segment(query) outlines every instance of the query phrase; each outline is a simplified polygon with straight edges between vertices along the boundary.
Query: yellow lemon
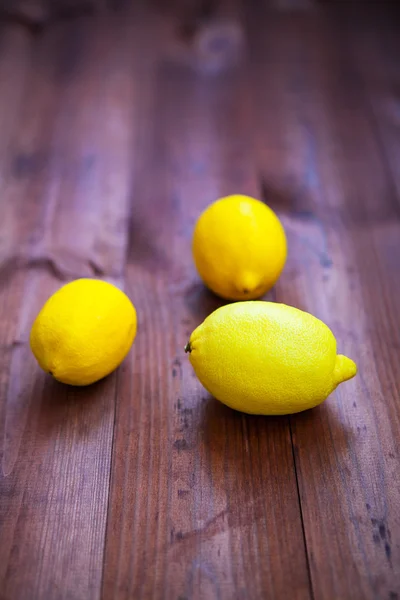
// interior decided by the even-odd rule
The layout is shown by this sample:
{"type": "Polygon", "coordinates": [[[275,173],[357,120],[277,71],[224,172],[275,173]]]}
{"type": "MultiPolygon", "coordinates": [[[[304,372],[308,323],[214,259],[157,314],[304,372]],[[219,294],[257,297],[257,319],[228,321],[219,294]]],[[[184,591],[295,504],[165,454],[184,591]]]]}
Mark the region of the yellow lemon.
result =
{"type": "Polygon", "coordinates": [[[192,248],[196,268],[204,283],[215,293],[223,298],[233,300],[249,300],[261,297],[275,284],[284,267],[287,254],[287,244],[284,229],[275,213],[261,201],[242,195],[233,195],[221,199],[210,205],[200,216],[195,227],[192,248]]]}
{"type": "Polygon", "coordinates": [[[355,376],[357,369],[354,361],[342,355],[337,355],[335,336],[325,324],[310,314],[285,305],[259,301],[235,303],[220,308],[210,315],[192,334],[185,350],[190,353],[190,361],[200,381],[208,391],[223,403],[237,410],[252,414],[274,415],[296,413],[313,407],[323,402],[339,384],[355,376]]]}
{"type": "Polygon", "coordinates": [[[110,374],[125,358],[135,338],[137,325],[135,308],[127,296],[115,286],[104,281],[91,279],[80,279],[65,285],[49,298],[41,310],[32,327],[30,338],[31,349],[43,370],[50,373],[58,380],[64,383],[79,386],[88,385],[110,374]]]}

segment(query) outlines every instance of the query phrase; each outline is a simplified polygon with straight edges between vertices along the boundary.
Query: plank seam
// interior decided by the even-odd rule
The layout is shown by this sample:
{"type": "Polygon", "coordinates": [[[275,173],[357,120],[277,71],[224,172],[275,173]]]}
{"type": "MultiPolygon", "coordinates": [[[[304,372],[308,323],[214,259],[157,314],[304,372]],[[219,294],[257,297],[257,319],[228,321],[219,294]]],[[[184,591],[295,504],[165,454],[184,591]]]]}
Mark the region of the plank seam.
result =
{"type": "Polygon", "coordinates": [[[108,485],[108,493],[106,514],[104,536],[103,553],[99,600],[105,596],[103,595],[104,588],[105,568],[107,543],[107,537],[111,506],[110,507],[112,492],[112,486],[111,486],[114,463],[114,447],[116,435],[117,408],[119,384],[120,382],[120,369],[117,369],[116,374],[116,379],[114,399],[114,413],[112,437],[111,448],[110,466],[109,470],[108,485]]]}
{"type": "Polygon", "coordinates": [[[315,600],[310,562],[309,554],[307,544],[306,534],[302,506],[300,491],[299,480],[294,445],[292,425],[292,421],[290,415],[288,419],[289,428],[291,444],[294,469],[299,508],[301,525],[303,538],[307,570],[309,582],[310,596],[311,600],[315,600]]]}

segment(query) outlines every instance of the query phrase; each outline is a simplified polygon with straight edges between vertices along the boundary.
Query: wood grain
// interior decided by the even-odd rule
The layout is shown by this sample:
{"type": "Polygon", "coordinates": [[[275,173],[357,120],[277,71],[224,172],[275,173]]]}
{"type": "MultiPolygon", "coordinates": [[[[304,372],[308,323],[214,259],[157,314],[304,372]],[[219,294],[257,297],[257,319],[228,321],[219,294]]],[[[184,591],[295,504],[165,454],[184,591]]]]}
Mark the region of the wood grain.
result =
{"type": "Polygon", "coordinates": [[[4,163],[6,159],[8,150],[8,146],[17,122],[21,100],[23,96],[26,79],[31,65],[30,56],[32,49],[32,41],[28,33],[17,26],[5,26],[0,24],[0,127],[2,134],[0,140],[0,186],[3,186],[4,178],[4,163]]]}
{"type": "Polygon", "coordinates": [[[399,309],[398,282],[400,247],[400,229],[398,199],[379,141],[357,67],[349,58],[352,54],[347,47],[337,44],[337,28],[324,16],[311,19],[285,20],[259,20],[259,44],[256,51],[268,58],[273,46],[274,58],[260,63],[255,72],[260,105],[262,161],[261,165],[270,199],[287,210],[285,221],[291,249],[289,264],[277,287],[277,299],[309,310],[326,321],[337,335],[339,350],[353,357],[358,363],[359,377],[337,390],[322,408],[290,418],[313,591],[315,598],[395,598],[399,592],[399,544],[400,538],[398,429],[399,425],[398,354],[398,329],[395,324],[399,309]],[[276,83],[271,95],[271,80],[276,83]],[[277,97],[284,99],[278,107],[277,97]]]}
{"type": "Polygon", "coordinates": [[[359,81],[364,90],[366,106],[371,113],[371,126],[376,128],[377,142],[381,144],[381,154],[389,170],[388,176],[392,179],[396,189],[396,197],[400,197],[400,177],[398,169],[400,148],[398,130],[400,116],[399,105],[398,65],[395,59],[400,49],[398,31],[400,24],[400,16],[394,5],[387,5],[385,11],[367,10],[356,31],[352,33],[351,20],[347,13],[341,14],[337,17],[338,25],[342,25],[346,38],[346,47],[356,63],[359,74],[359,81]]]}
{"type": "Polygon", "coordinates": [[[2,322],[2,365],[0,517],[1,528],[0,575],[2,598],[98,598],[100,594],[110,471],[116,385],[116,375],[88,389],[74,389],[59,385],[41,372],[30,351],[28,341],[30,326],[41,305],[60,285],[60,279],[101,273],[122,285],[128,215],[130,145],[134,129],[129,126],[132,83],[128,76],[130,66],[118,22],[104,31],[104,22],[99,25],[81,21],[55,27],[38,40],[26,92],[3,166],[5,175],[2,199],[4,222],[7,227],[7,242],[4,247],[1,300],[7,319],[2,322]]]}
{"type": "Polygon", "coordinates": [[[106,6],[118,4],[118,0],[88,0],[0,0],[0,20],[22,26],[32,33],[39,34],[47,27],[59,20],[75,18],[79,18],[86,15],[98,14],[105,11],[106,6]]]}
{"type": "Polygon", "coordinates": [[[393,8],[348,6],[322,1],[317,11],[271,11],[272,2],[176,2],[163,12],[146,3],[102,3],[105,13],[57,22],[36,36],[17,24],[0,24],[0,512],[0,600],[64,599],[249,599],[268,598],[394,600],[400,596],[399,363],[400,236],[398,98],[399,19],[393,8]],[[205,290],[194,270],[190,249],[193,226],[202,208],[217,198],[236,191],[262,198],[282,217],[289,239],[289,260],[281,279],[268,298],[307,309],[328,323],[337,337],[339,350],[357,360],[360,375],[339,388],[320,408],[287,419],[243,416],[218,404],[199,384],[182,350],[192,330],[222,302],[205,290]],[[138,309],[138,336],[130,356],[114,375],[88,389],[65,388],[41,373],[28,347],[29,328],[42,303],[64,280],[81,276],[103,277],[125,287],[138,309]],[[197,52],[204,35],[226,21],[236,26],[242,41],[226,47],[221,61],[197,52]]]}
{"type": "Polygon", "coordinates": [[[146,162],[137,185],[141,192],[135,196],[127,277],[127,288],[140,314],[139,332],[132,359],[120,373],[106,547],[103,598],[209,598],[286,597],[309,598],[309,587],[288,420],[259,419],[242,416],[216,404],[199,385],[182,350],[190,333],[220,302],[205,290],[194,272],[190,250],[192,227],[200,211],[218,196],[237,191],[258,195],[256,176],[251,158],[250,110],[243,71],[230,72],[220,79],[207,78],[186,67],[168,62],[161,65],[154,75],[153,102],[147,124],[146,162]]]}
{"type": "Polygon", "coordinates": [[[128,125],[133,119],[132,107],[133,81],[129,78],[130,58],[120,23],[109,20],[87,27],[86,21],[54,27],[44,38],[31,73],[30,102],[24,104],[9,155],[6,178],[6,193],[2,198],[7,224],[8,247],[3,251],[6,257],[14,256],[22,264],[49,263],[59,277],[100,275],[117,279],[121,277],[125,258],[127,224],[129,217],[130,151],[134,129],[128,125]],[[29,212],[21,220],[27,192],[33,196],[29,212]],[[37,139],[40,134],[42,146],[38,148],[37,139]],[[70,232],[74,231],[73,244],[70,232]]]}

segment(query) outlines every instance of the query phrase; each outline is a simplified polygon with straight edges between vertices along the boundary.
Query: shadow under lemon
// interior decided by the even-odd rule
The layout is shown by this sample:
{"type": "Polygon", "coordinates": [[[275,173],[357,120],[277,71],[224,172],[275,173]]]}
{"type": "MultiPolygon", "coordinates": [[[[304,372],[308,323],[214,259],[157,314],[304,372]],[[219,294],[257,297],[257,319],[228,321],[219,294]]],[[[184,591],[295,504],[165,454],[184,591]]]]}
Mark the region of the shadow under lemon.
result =
{"type": "MultiPolygon", "coordinates": [[[[289,534],[292,528],[286,524],[298,515],[299,505],[294,459],[299,451],[319,459],[312,461],[321,470],[325,470],[324,454],[319,451],[318,432],[325,437],[327,431],[342,441],[335,445],[335,452],[348,453],[352,432],[345,429],[335,413],[328,404],[292,416],[255,416],[238,412],[227,407],[205,392],[198,400],[192,425],[197,430],[190,433],[190,442],[181,452],[189,451],[195,459],[196,468],[194,472],[192,485],[186,492],[182,510],[189,510],[194,503],[202,516],[202,526],[187,532],[180,532],[179,541],[180,553],[186,544],[205,543],[229,530],[239,528],[242,533],[247,528],[260,527],[266,530],[267,538],[274,541],[277,531],[289,534]],[[298,439],[292,434],[292,430],[300,432],[305,425],[315,430],[314,439],[303,437],[298,439]]],[[[326,457],[326,471],[330,468],[331,461],[326,457]]],[[[278,551],[285,540],[277,542],[278,551]]],[[[223,544],[224,537],[220,538],[218,543],[223,544]]]]}
{"type": "Polygon", "coordinates": [[[250,415],[237,411],[226,406],[206,392],[199,422],[201,444],[210,451],[220,456],[227,468],[231,465],[236,473],[238,469],[241,456],[248,455],[253,459],[270,460],[271,456],[277,452],[281,452],[281,444],[291,445],[292,441],[291,431],[294,432],[293,438],[294,444],[301,444],[305,451],[314,451],[318,440],[318,431],[323,436],[330,435],[335,441],[335,453],[348,453],[355,431],[348,427],[338,411],[333,406],[336,400],[334,391],[328,399],[318,406],[295,414],[274,416],[250,415]],[[314,437],[298,437],[306,428],[314,432],[314,437]]]}

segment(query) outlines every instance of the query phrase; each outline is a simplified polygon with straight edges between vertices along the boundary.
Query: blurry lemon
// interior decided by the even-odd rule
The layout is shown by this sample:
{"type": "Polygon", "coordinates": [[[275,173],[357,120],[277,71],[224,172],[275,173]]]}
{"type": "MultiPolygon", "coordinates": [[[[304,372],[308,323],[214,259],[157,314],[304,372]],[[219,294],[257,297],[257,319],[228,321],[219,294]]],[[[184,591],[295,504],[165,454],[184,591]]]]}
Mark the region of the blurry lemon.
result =
{"type": "Polygon", "coordinates": [[[272,415],[296,413],[320,404],[341,383],[355,376],[357,369],[353,360],[336,353],[336,340],[329,328],[321,321],[309,314],[289,306],[267,302],[257,301],[253,302],[242,302],[225,306],[212,313],[192,334],[185,350],[190,353],[190,361],[199,379],[206,389],[219,400],[230,407],[246,413],[272,415]]]}
{"type": "Polygon", "coordinates": [[[58,380],[64,383],[80,386],[87,385],[101,379],[113,371],[125,358],[134,340],[136,333],[136,311],[128,297],[114,285],[100,280],[88,279],[79,279],[64,286],[53,295],[45,304],[33,324],[30,337],[31,348],[42,369],[50,373],[58,380]]]}
{"type": "Polygon", "coordinates": [[[274,285],[281,273],[285,264],[287,253],[287,244],[284,230],[276,214],[262,202],[243,195],[233,195],[219,200],[209,206],[200,216],[195,227],[192,250],[196,267],[205,284],[218,295],[226,299],[235,300],[248,300],[260,297],[274,285]]]}

